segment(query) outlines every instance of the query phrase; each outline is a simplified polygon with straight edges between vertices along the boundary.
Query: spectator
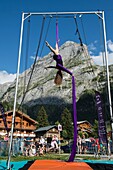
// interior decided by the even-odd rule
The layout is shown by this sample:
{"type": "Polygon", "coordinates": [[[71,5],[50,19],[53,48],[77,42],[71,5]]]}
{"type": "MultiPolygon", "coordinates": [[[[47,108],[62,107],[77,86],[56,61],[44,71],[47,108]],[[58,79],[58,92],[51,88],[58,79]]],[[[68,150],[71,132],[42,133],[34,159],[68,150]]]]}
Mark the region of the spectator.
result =
{"type": "Polygon", "coordinates": [[[49,149],[49,151],[53,149],[54,150],[55,149],[57,153],[58,147],[58,139],[56,135],[55,135],[52,137],[51,146],[49,149]]]}
{"type": "Polygon", "coordinates": [[[78,135],[77,139],[77,143],[78,155],[80,153],[81,155],[82,147],[81,149],[82,140],[80,136],[78,135]]]}
{"type": "Polygon", "coordinates": [[[36,148],[36,152],[38,152],[39,148],[39,144],[40,146],[39,141],[40,140],[36,140],[35,143],[36,148]]]}
{"type": "Polygon", "coordinates": [[[100,149],[99,140],[97,139],[95,139],[95,141],[94,145],[95,149],[94,156],[97,157],[98,157],[98,156],[100,149]]]}
{"type": "Polygon", "coordinates": [[[8,141],[9,139],[8,135],[7,133],[4,137],[4,141],[8,141]]]}
{"type": "Polygon", "coordinates": [[[39,144],[43,146],[43,148],[45,144],[45,140],[41,135],[39,142],[39,144]]]}
{"type": "Polygon", "coordinates": [[[48,148],[49,149],[51,145],[52,137],[51,135],[48,135],[47,140],[47,147],[46,148],[48,152],[48,148]]]}
{"type": "Polygon", "coordinates": [[[110,137],[108,137],[108,158],[111,159],[111,151],[112,141],[110,137]]]}
{"type": "Polygon", "coordinates": [[[82,153],[86,153],[86,146],[85,135],[83,133],[81,146],[82,148],[82,153]]]}
{"type": "Polygon", "coordinates": [[[39,156],[44,156],[44,151],[43,147],[39,146],[39,156]]]}
{"type": "Polygon", "coordinates": [[[36,146],[35,145],[31,145],[30,152],[30,156],[36,156],[36,146]]]}

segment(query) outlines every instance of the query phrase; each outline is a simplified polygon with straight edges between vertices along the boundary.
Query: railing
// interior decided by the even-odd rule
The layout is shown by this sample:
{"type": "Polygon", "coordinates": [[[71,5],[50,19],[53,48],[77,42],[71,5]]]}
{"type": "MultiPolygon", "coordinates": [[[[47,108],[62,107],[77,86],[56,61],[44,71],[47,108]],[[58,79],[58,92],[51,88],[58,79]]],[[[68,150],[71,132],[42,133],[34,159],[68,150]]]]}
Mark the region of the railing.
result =
{"type": "MultiPolygon", "coordinates": [[[[15,138],[14,140],[13,138],[12,147],[12,153],[11,153],[13,156],[18,155],[25,155],[26,151],[29,146],[33,144],[36,145],[34,144],[36,143],[31,140],[25,140],[25,138],[15,138]]],[[[78,146],[76,150],[77,150],[77,154],[91,154],[95,156],[98,155],[106,155],[108,154],[107,149],[105,146],[97,146],[92,143],[88,142],[86,142],[86,145],[84,149],[81,145],[81,147],[78,146]]],[[[0,142],[0,155],[1,157],[8,156],[9,142],[10,141],[6,141],[2,140],[0,142]]],[[[72,144],[69,145],[61,146],[60,147],[61,150],[60,153],[69,153],[71,152],[72,144]]],[[[47,145],[48,144],[45,144],[45,148],[47,145]]]]}

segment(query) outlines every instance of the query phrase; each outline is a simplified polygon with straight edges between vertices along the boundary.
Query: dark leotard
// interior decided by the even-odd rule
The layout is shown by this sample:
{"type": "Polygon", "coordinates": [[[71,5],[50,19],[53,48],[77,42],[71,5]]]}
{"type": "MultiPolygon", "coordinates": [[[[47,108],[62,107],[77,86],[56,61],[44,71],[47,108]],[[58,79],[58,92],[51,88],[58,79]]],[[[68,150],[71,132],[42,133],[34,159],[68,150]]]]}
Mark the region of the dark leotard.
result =
{"type": "Polygon", "coordinates": [[[62,58],[60,54],[56,55],[54,55],[53,58],[56,62],[56,66],[59,67],[58,64],[62,65],[63,67],[63,63],[62,58]]]}
{"type": "Polygon", "coordinates": [[[56,62],[56,68],[60,70],[61,72],[61,70],[66,72],[70,74],[71,76],[72,74],[72,72],[71,72],[67,69],[64,67],[63,68],[63,63],[62,58],[60,54],[56,55],[54,55],[53,58],[56,62]]]}

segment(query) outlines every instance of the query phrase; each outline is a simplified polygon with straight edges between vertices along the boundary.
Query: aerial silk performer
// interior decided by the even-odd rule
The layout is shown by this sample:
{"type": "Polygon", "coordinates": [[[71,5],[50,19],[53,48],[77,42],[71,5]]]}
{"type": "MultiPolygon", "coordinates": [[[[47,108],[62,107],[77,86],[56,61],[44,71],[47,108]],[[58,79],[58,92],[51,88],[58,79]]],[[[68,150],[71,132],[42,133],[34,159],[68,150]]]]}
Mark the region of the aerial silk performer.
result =
{"type": "Polygon", "coordinates": [[[62,76],[62,71],[63,71],[71,75],[72,77],[72,93],[73,109],[73,114],[74,130],[74,137],[72,149],[68,162],[73,162],[75,157],[76,152],[77,136],[77,119],[76,104],[76,97],[75,93],[76,95],[75,88],[75,81],[73,73],[69,70],[63,66],[62,56],[59,53],[58,40],[59,42],[58,37],[58,23],[56,23],[56,49],[52,48],[48,42],[46,40],[46,46],[50,48],[49,49],[53,52],[53,55],[54,53],[53,58],[56,62],[56,66],[49,66],[45,68],[53,68],[58,69],[57,73],[56,74],[55,80],[54,81],[56,85],[60,85],[62,84],[63,74],[62,76]]]}
{"type": "Polygon", "coordinates": [[[8,134],[8,129],[6,120],[4,108],[2,103],[0,103],[0,110],[4,124],[5,128],[8,134]]]}

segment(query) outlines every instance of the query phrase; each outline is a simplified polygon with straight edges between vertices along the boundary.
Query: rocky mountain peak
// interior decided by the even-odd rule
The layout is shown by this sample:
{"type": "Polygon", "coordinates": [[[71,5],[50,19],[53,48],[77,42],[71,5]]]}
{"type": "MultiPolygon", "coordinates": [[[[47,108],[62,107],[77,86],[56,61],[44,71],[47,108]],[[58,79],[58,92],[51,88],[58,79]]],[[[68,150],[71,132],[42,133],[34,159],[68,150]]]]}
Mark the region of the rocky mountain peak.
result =
{"type": "MultiPolygon", "coordinates": [[[[72,101],[71,76],[64,72],[63,73],[63,82],[61,87],[60,88],[54,84],[54,80],[57,70],[51,68],[46,70],[45,67],[52,65],[55,66],[56,64],[52,57],[52,52],[50,52],[50,53],[42,58],[39,58],[35,66],[31,80],[29,86],[29,88],[25,96],[24,103],[30,106],[38,104],[55,104],[61,101],[62,100],[58,100],[58,98],[63,99],[64,102],[71,103],[72,101]]],[[[85,89],[90,89],[94,88],[95,84],[96,83],[92,80],[97,76],[100,71],[100,67],[95,66],[89,55],[87,50],[87,46],[79,46],[81,45],[71,41],[67,41],[59,48],[61,56],[62,56],[63,60],[64,66],[68,69],[74,74],[76,82],[76,87],[77,99],[78,99],[85,89]],[[95,74],[94,75],[93,70],[95,70],[95,74]]],[[[31,73],[32,65],[31,68],[30,68],[23,73],[19,76],[18,94],[17,101],[19,103],[21,103],[23,97],[23,93],[24,89],[26,89],[29,79],[31,73]],[[24,85],[25,79],[25,73],[26,71],[26,82],[24,85]]],[[[15,89],[15,82],[11,84],[7,90],[3,95],[3,101],[10,101],[14,99],[15,89]]]]}

